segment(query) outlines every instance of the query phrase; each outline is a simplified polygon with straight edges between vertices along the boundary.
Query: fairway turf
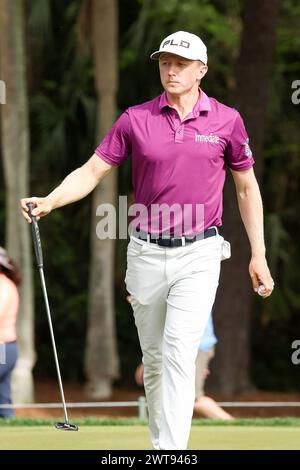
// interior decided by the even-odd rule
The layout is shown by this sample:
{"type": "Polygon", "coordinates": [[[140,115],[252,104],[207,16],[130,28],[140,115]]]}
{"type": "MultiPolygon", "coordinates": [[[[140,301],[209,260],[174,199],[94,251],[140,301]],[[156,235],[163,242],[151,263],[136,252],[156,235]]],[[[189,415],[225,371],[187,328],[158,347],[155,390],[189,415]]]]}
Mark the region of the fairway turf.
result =
{"type": "MultiPolygon", "coordinates": [[[[137,449],[151,450],[147,427],[142,425],[124,426],[89,426],[83,425],[78,432],[59,431],[51,426],[6,426],[0,427],[0,449],[11,450],[33,449],[62,450],[123,450],[137,449]]],[[[257,449],[278,450],[300,449],[300,428],[295,426],[281,426],[275,427],[255,426],[203,426],[197,425],[192,427],[189,445],[189,450],[253,450],[257,449]]]]}

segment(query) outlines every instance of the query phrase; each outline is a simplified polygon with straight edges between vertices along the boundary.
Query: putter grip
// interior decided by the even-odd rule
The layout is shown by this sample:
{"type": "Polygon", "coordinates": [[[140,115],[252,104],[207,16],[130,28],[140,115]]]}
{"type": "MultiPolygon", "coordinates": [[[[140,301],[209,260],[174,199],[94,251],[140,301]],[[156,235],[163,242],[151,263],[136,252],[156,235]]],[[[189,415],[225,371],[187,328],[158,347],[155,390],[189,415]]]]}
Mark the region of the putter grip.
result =
{"type": "Polygon", "coordinates": [[[38,267],[43,267],[43,258],[41,242],[40,237],[39,229],[36,217],[32,215],[32,210],[34,209],[34,205],[32,203],[28,203],[27,206],[29,210],[29,215],[32,221],[31,227],[32,229],[32,234],[37,264],[38,267]]]}

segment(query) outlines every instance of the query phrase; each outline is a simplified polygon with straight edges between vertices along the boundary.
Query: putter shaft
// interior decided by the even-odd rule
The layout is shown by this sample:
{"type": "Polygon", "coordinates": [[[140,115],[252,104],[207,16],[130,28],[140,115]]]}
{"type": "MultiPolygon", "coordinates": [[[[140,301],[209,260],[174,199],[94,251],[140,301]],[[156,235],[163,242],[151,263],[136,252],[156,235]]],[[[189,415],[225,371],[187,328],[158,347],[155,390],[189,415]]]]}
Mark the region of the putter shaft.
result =
{"type": "Polygon", "coordinates": [[[41,280],[44,297],[45,302],[46,306],[47,316],[49,325],[50,333],[53,349],[54,356],[58,379],[60,390],[64,413],[66,423],[69,424],[68,415],[66,405],[63,388],[60,370],[58,359],[56,346],[51,317],[50,309],[49,304],[46,286],[43,269],[42,267],[39,267],[40,276],[41,280]]]}

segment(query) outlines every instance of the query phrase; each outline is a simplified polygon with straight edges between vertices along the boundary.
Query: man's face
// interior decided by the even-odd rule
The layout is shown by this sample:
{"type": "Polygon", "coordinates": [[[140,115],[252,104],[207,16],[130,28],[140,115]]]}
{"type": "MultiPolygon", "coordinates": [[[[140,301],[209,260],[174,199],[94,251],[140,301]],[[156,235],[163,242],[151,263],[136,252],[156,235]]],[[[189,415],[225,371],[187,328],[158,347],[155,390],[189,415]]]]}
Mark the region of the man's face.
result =
{"type": "Polygon", "coordinates": [[[197,88],[199,84],[199,80],[204,76],[208,67],[198,60],[190,60],[174,54],[166,53],[162,53],[159,59],[159,66],[161,82],[164,88],[168,93],[176,95],[182,95],[190,91],[193,87],[197,88]]]}

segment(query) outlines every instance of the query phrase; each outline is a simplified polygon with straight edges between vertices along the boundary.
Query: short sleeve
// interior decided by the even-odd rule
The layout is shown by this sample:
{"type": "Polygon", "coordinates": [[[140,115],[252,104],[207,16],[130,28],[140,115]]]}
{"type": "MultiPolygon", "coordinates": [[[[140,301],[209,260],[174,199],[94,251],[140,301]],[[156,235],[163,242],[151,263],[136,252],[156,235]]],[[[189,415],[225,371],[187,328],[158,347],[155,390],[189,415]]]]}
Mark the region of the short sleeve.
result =
{"type": "Polygon", "coordinates": [[[243,120],[238,112],[236,110],[236,116],[230,137],[229,138],[228,143],[226,147],[225,154],[226,161],[229,167],[233,170],[238,171],[245,170],[250,168],[254,165],[255,161],[252,154],[249,144],[249,138],[246,131],[243,120]]]}
{"type": "Polygon", "coordinates": [[[121,165],[131,151],[131,124],[129,115],[128,110],[121,115],[111,128],[100,144],[95,150],[95,153],[106,162],[112,165],[117,166],[121,165]]]}

